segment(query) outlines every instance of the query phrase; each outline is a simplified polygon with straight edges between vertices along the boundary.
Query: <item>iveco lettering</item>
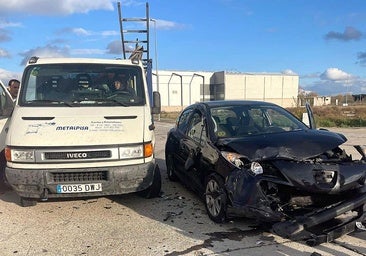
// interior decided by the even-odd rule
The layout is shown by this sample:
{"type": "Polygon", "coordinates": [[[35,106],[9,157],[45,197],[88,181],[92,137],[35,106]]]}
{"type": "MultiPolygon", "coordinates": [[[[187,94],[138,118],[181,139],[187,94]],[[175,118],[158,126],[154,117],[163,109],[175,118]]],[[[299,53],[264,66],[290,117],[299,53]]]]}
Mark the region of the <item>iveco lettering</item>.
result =
{"type": "Polygon", "coordinates": [[[68,153],[66,154],[67,158],[86,158],[88,157],[87,153],[68,153]]]}

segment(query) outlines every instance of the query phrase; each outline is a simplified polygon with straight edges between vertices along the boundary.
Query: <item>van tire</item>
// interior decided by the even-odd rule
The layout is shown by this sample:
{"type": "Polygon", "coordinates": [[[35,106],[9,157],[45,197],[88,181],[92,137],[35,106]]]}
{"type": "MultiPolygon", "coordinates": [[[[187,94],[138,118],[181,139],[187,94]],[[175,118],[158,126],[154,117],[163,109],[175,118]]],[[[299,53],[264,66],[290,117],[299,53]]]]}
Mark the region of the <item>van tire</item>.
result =
{"type": "Polygon", "coordinates": [[[24,207],[28,207],[35,206],[37,203],[38,202],[34,199],[22,197],[20,199],[20,206],[24,207]]]}
{"type": "Polygon", "coordinates": [[[8,183],[7,182],[5,174],[5,170],[7,162],[6,162],[4,150],[0,152],[0,186],[3,187],[7,186],[9,187],[8,183]]]}
{"type": "Polygon", "coordinates": [[[157,197],[160,195],[161,189],[161,176],[159,168],[157,164],[154,172],[153,182],[152,182],[151,186],[144,190],[137,193],[141,196],[148,199],[151,198],[157,197]]]}

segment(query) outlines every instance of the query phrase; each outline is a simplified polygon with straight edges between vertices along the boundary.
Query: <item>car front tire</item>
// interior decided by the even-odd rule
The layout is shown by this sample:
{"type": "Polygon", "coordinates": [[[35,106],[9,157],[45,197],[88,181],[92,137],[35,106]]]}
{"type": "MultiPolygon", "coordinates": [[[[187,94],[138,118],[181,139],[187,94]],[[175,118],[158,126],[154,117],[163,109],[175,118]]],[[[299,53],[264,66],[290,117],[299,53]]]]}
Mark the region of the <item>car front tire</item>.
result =
{"type": "Polygon", "coordinates": [[[173,160],[173,156],[168,154],[166,155],[166,159],[167,175],[169,180],[174,182],[179,180],[176,174],[176,172],[173,160]]]}
{"type": "Polygon", "coordinates": [[[225,189],[223,179],[219,175],[215,174],[210,174],[207,178],[206,182],[204,200],[205,198],[205,206],[210,219],[217,223],[222,223],[226,221],[227,201],[227,195],[225,189]]]}

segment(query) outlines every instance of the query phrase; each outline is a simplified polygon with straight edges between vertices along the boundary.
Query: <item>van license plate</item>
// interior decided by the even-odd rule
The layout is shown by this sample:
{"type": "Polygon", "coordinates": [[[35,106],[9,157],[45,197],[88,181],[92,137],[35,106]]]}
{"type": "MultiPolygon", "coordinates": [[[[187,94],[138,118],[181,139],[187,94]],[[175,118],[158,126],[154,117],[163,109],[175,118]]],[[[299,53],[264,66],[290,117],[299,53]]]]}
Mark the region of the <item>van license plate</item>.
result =
{"type": "Polygon", "coordinates": [[[93,183],[89,184],[75,184],[61,185],[57,185],[57,193],[74,193],[93,192],[102,191],[102,184],[100,183],[93,183]]]}

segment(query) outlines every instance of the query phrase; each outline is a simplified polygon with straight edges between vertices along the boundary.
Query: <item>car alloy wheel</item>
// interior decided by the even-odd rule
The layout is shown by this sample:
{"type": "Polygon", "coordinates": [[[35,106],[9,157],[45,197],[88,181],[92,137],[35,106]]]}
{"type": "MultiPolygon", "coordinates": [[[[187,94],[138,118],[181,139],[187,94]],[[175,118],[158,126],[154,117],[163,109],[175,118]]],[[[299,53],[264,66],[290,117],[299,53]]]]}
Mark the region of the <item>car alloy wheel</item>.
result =
{"type": "Polygon", "coordinates": [[[205,204],[207,212],[210,218],[215,222],[220,223],[225,222],[226,218],[227,200],[227,196],[224,188],[224,184],[223,179],[219,176],[215,174],[211,174],[207,179],[206,185],[205,196],[205,204]]]}

